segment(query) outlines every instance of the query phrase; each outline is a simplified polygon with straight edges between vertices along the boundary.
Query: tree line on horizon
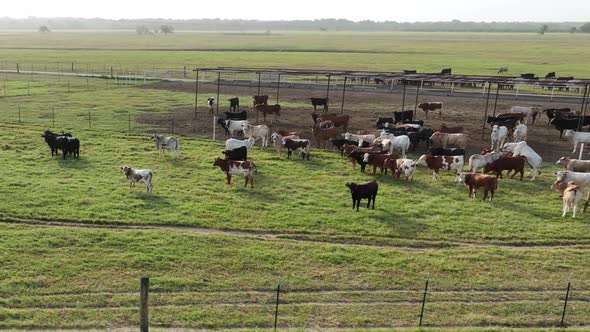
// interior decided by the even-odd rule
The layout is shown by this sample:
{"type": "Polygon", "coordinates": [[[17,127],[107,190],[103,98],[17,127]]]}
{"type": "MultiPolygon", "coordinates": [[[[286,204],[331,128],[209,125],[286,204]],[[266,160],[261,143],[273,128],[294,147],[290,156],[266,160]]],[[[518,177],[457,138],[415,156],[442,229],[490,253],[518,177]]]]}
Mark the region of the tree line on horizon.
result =
{"type": "Polygon", "coordinates": [[[377,22],[368,20],[356,22],[344,19],[329,19],[281,21],[206,19],[179,20],[173,19],[127,19],[115,20],[95,18],[91,19],[73,18],[44,18],[32,17],[19,19],[0,17],[0,30],[39,30],[40,26],[45,26],[52,30],[126,30],[137,31],[138,26],[153,30],[160,29],[164,26],[173,28],[174,30],[211,31],[357,31],[361,32],[414,31],[432,32],[436,31],[449,32],[540,32],[590,32],[590,23],[578,22],[470,22],[457,20],[434,22],[397,22],[393,21],[377,22]]]}

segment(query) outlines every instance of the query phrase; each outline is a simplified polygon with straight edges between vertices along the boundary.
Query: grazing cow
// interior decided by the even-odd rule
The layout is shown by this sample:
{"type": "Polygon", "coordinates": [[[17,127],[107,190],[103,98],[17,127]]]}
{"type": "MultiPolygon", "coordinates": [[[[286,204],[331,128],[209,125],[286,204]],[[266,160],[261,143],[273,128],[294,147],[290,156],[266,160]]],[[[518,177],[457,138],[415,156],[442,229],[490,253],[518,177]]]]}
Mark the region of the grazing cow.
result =
{"type": "Polygon", "coordinates": [[[491,149],[498,149],[503,146],[507,137],[508,137],[508,129],[504,126],[499,127],[498,125],[494,125],[492,128],[491,137],[491,149]]]}
{"type": "Polygon", "coordinates": [[[394,134],[390,134],[382,133],[380,137],[382,139],[387,139],[390,141],[389,148],[389,153],[393,153],[394,150],[399,150],[401,153],[403,158],[406,158],[407,151],[409,150],[411,142],[409,136],[405,135],[395,136],[394,134]]]}
{"type": "Polygon", "coordinates": [[[407,121],[411,121],[413,120],[414,112],[410,110],[405,110],[407,111],[395,111],[393,112],[394,118],[394,124],[401,123],[407,121]]]}
{"type": "Polygon", "coordinates": [[[246,120],[247,118],[247,111],[243,110],[245,111],[235,112],[224,112],[225,116],[226,116],[226,120],[246,120]]]}
{"type": "Polygon", "coordinates": [[[520,180],[522,181],[524,174],[524,169],[526,161],[526,157],[522,156],[512,157],[507,156],[503,156],[496,160],[491,163],[484,166],[484,173],[493,172],[502,179],[502,171],[507,170],[507,177],[511,171],[515,171],[514,172],[511,177],[511,180],[518,173],[520,173],[520,180]]]}
{"type": "Polygon", "coordinates": [[[289,159],[293,151],[297,150],[301,153],[302,161],[306,156],[309,161],[311,142],[307,139],[296,139],[282,138],[282,144],[287,150],[287,155],[289,159]]]}
{"type": "Polygon", "coordinates": [[[441,102],[423,102],[418,105],[418,107],[424,111],[426,115],[426,118],[428,118],[428,112],[430,111],[439,110],[439,118],[442,118],[442,112],[443,103],[441,102]]]}
{"type": "Polygon", "coordinates": [[[345,140],[355,141],[358,142],[358,145],[361,146],[366,142],[367,143],[372,144],[376,137],[374,137],[376,136],[371,134],[367,135],[358,135],[350,133],[345,133],[344,136],[345,140]]]}
{"type": "Polygon", "coordinates": [[[259,95],[257,96],[253,96],[253,107],[256,107],[256,105],[268,105],[268,100],[269,96],[267,95],[259,95]]]}
{"type": "Polygon", "coordinates": [[[232,175],[239,175],[245,177],[245,187],[247,187],[249,181],[252,189],[253,189],[253,174],[256,169],[256,167],[253,161],[243,161],[231,160],[216,158],[214,162],[213,167],[219,167],[226,174],[227,180],[227,185],[231,184],[231,179],[232,175]]]}
{"type": "Polygon", "coordinates": [[[394,123],[394,119],[393,118],[383,117],[379,117],[376,123],[376,128],[379,129],[383,129],[385,126],[385,124],[392,124],[394,123]]]}
{"type": "Polygon", "coordinates": [[[432,143],[432,147],[441,147],[445,149],[450,146],[458,148],[465,149],[467,142],[467,135],[462,133],[454,134],[449,134],[445,133],[435,132],[430,138],[432,143]]]}
{"type": "Polygon", "coordinates": [[[396,175],[398,179],[402,173],[403,173],[406,178],[406,181],[412,181],[416,168],[416,164],[413,160],[409,159],[397,159],[396,162],[396,170],[395,175],[396,175]]]}
{"type": "Polygon", "coordinates": [[[452,71],[452,68],[444,68],[446,69],[442,69],[440,75],[451,75],[452,71]]]}
{"type": "MultiPolygon", "coordinates": [[[[284,136],[278,133],[279,132],[275,132],[271,135],[271,139],[277,151],[277,153],[280,157],[283,144],[283,139],[299,139],[302,137],[298,135],[286,135],[284,136]]],[[[290,133],[285,131],[280,131],[284,133],[290,133]]]]}
{"type": "Polygon", "coordinates": [[[466,151],[464,150],[466,149],[456,148],[447,149],[439,148],[432,148],[432,147],[428,150],[428,154],[432,155],[453,156],[464,156],[466,151]]]}
{"type": "Polygon", "coordinates": [[[574,146],[574,151],[573,149],[572,153],[576,153],[577,145],[581,143],[582,144],[586,144],[590,143],[590,133],[588,132],[579,132],[571,130],[565,130],[565,133],[564,137],[570,139],[574,146]]]}
{"type": "Polygon", "coordinates": [[[572,112],[570,108],[547,108],[549,109],[545,109],[541,112],[545,113],[548,119],[548,125],[549,125],[552,119],[558,117],[566,117],[569,115],[576,117],[576,113],[572,112]]]}
{"type": "Polygon", "coordinates": [[[239,111],[239,98],[237,97],[235,97],[228,100],[230,103],[230,110],[231,112],[235,112],[239,111]]]}
{"type": "Polygon", "coordinates": [[[350,116],[348,115],[340,115],[322,114],[317,117],[317,122],[322,123],[320,122],[327,121],[332,121],[334,125],[334,127],[341,127],[345,133],[347,131],[349,122],[350,120],[350,116]]]}
{"type": "Polygon", "coordinates": [[[586,173],[590,173],[590,160],[586,160],[572,159],[568,157],[562,157],[555,163],[558,165],[563,165],[567,171],[570,171],[586,173]]]}
{"type": "Polygon", "coordinates": [[[231,150],[236,149],[240,147],[245,146],[249,152],[256,141],[252,138],[249,138],[245,140],[240,140],[232,138],[226,140],[225,145],[225,150],[231,150]]]}
{"type": "Polygon", "coordinates": [[[225,159],[232,160],[239,160],[243,161],[247,160],[247,154],[248,150],[247,147],[243,146],[232,150],[226,150],[222,152],[225,156],[225,159]]]}
{"type": "Polygon", "coordinates": [[[526,141],[527,135],[527,126],[524,124],[519,124],[514,128],[513,135],[514,142],[517,142],[526,141]]]}
{"type": "Polygon", "coordinates": [[[225,120],[225,128],[233,138],[234,132],[238,132],[238,134],[242,134],[244,129],[249,123],[247,120],[225,120]]]}
{"type": "Polygon", "coordinates": [[[323,129],[315,126],[313,127],[312,128],[312,132],[318,147],[321,147],[322,141],[324,144],[324,149],[326,148],[326,144],[328,140],[335,139],[338,135],[340,132],[339,128],[334,127],[323,129]]]}
{"type": "Polygon", "coordinates": [[[384,169],[384,161],[389,158],[393,158],[398,159],[399,155],[394,154],[390,154],[384,153],[386,154],[378,153],[380,154],[369,153],[365,153],[363,156],[363,163],[369,165],[373,167],[373,176],[374,174],[375,176],[377,167],[381,168],[381,173],[383,173],[384,169]]]}
{"type": "Polygon", "coordinates": [[[135,188],[135,182],[142,182],[146,184],[148,194],[151,193],[153,188],[152,181],[153,173],[151,169],[136,169],[126,166],[121,167],[122,172],[129,181],[129,186],[130,190],[135,188]]]}
{"type": "Polygon", "coordinates": [[[277,121],[280,115],[281,107],[279,104],[271,105],[267,105],[259,104],[254,107],[257,112],[262,112],[264,121],[265,123],[267,114],[275,114],[275,119],[273,120],[277,121]]]}
{"type": "Polygon", "coordinates": [[[507,73],[508,71],[508,67],[500,67],[497,74],[507,73]]]}
{"type": "Polygon", "coordinates": [[[441,124],[440,128],[438,131],[442,133],[452,133],[450,134],[457,133],[464,133],[464,128],[461,126],[451,127],[447,127],[445,123],[441,124]]]}
{"type": "Polygon", "coordinates": [[[215,103],[215,98],[213,97],[209,97],[207,100],[207,104],[209,112],[209,114],[213,114],[215,103]]]}
{"type": "Polygon", "coordinates": [[[243,129],[244,135],[244,136],[248,138],[252,138],[256,140],[260,139],[261,141],[261,148],[264,148],[268,146],[268,140],[270,132],[268,126],[264,125],[259,125],[255,126],[248,124],[247,123],[243,129]]]}
{"type": "Polygon", "coordinates": [[[361,172],[364,172],[365,166],[366,164],[363,163],[364,154],[368,152],[371,153],[386,153],[380,147],[374,146],[369,147],[365,148],[361,148],[352,145],[344,144],[343,147],[343,155],[345,155],[352,164],[354,170],[356,168],[356,164],[359,163],[361,166],[361,172]]]}
{"type": "Polygon", "coordinates": [[[526,118],[524,123],[527,124],[529,123],[532,118],[532,123],[533,125],[539,112],[539,108],[537,107],[514,106],[512,106],[510,110],[510,113],[519,113],[523,114],[527,117],[526,118]]]}
{"type": "Polygon", "coordinates": [[[464,162],[464,156],[441,156],[423,155],[417,160],[416,164],[428,167],[433,173],[433,180],[438,180],[438,174],[440,169],[449,171],[454,170],[457,175],[463,170],[464,162]]]}
{"type": "Polygon", "coordinates": [[[512,143],[505,143],[502,150],[508,152],[512,152],[513,156],[522,156],[526,157],[528,165],[533,169],[528,175],[533,177],[530,179],[533,180],[541,173],[540,170],[542,163],[542,158],[531,148],[524,142],[512,143]]]}
{"type": "Polygon", "coordinates": [[[555,79],[556,77],[556,73],[554,72],[549,72],[545,77],[545,79],[555,79]]]}
{"type": "Polygon", "coordinates": [[[317,106],[323,106],[324,112],[327,112],[328,108],[329,100],[328,98],[316,98],[312,97],[308,99],[312,100],[311,101],[311,103],[314,108],[314,114],[317,109],[317,106]]]}
{"type": "Polygon", "coordinates": [[[497,177],[489,175],[473,173],[460,173],[457,178],[458,183],[464,183],[469,189],[469,198],[475,198],[477,189],[482,188],[484,189],[484,196],[483,198],[484,202],[487,197],[489,192],[490,194],[489,202],[493,199],[495,192],[497,189],[497,177]]]}
{"type": "Polygon", "coordinates": [[[524,79],[538,79],[536,78],[534,73],[524,73],[526,74],[521,74],[520,77],[524,79]]]}
{"type": "Polygon", "coordinates": [[[377,195],[378,189],[378,183],[374,180],[367,183],[362,184],[352,183],[346,183],[346,187],[350,190],[352,198],[353,204],[353,211],[356,205],[357,212],[359,211],[359,207],[361,199],[368,198],[367,208],[369,208],[372,200],[372,209],[376,208],[375,207],[375,200],[377,195]]]}
{"type": "Polygon", "coordinates": [[[493,151],[488,153],[482,154],[476,154],[472,155],[469,159],[469,170],[471,173],[475,173],[481,168],[483,168],[489,164],[497,160],[503,156],[503,152],[495,152],[493,151]]]}
{"type": "Polygon", "coordinates": [[[166,137],[162,135],[158,135],[154,134],[151,138],[155,143],[156,147],[159,152],[159,157],[163,157],[165,149],[173,152],[174,159],[178,158],[180,151],[179,144],[178,140],[174,137],[166,137]]]}
{"type": "MultiPolygon", "coordinates": [[[[570,208],[573,209],[573,213],[572,218],[575,218],[579,202],[582,197],[582,191],[579,186],[575,185],[575,182],[571,181],[566,183],[560,181],[556,181],[552,184],[551,189],[561,193],[563,200],[563,212],[562,217],[565,217],[570,208]]],[[[584,207],[584,213],[588,204],[588,200],[584,207]]]]}

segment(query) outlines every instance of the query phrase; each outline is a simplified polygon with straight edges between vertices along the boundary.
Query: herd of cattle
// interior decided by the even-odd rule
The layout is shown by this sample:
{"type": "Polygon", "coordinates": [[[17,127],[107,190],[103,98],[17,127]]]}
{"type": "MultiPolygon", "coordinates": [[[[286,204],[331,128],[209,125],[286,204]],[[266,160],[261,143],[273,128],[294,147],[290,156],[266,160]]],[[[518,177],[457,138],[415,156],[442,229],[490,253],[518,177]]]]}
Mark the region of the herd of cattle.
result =
{"type": "MultiPolygon", "coordinates": [[[[316,148],[326,148],[329,141],[353,166],[360,165],[361,172],[365,172],[367,164],[373,169],[373,175],[380,169],[381,173],[391,172],[392,176],[399,178],[403,175],[407,181],[412,181],[418,165],[423,166],[432,171],[432,179],[437,181],[441,170],[455,173],[457,181],[465,184],[469,191],[469,197],[475,198],[477,189],[483,189],[485,199],[492,200],[503,172],[512,173],[511,179],[518,173],[523,180],[526,164],[532,169],[529,175],[533,181],[540,172],[542,159],[527,143],[527,125],[532,125],[540,112],[538,108],[514,106],[510,111],[487,119],[492,128],[489,148],[485,147],[480,154],[471,155],[468,159],[468,172],[464,172],[468,139],[462,126],[448,127],[443,124],[436,130],[424,126],[424,121],[414,119],[414,111],[393,112],[392,118],[378,118],[375,129],[365,130],[352,133],[348,131],[350,116],[328,113],[312,113],[312,132],[316,148]],[[423,141],[427,153],[414,160],[407,158],[407,152],[416,150],[423,141]]],[[[239,112],[239,102],[237,98],[232,101],[232,111],[225,113],[227,119],[219,119],[218,123],[226,130],[227,138],[223,158],[214,159],[213,166],[221,169],[230,185],[232,175],[245,177],[245,188],[249,183],[252,189],[256,164],[247,157],[253,146],[259,141],[263,149],[272,143],[279,156],[284,148],[290,158],[293,152],[299,153],[302,159],[309,160],[312,143],[302,132],[277,129],[272,132],[266,124],[253,125],[248,122],[246,111],[239,112]]],[[[551,188],[561,193],[563,198],[563,217],[571,207],[574,218],[583,192],[590,190],[590,161],[579,160],[563,157],[556,163],[564,166],[566,170],[556,173],[557,177],[551,188]]],[[[573,130],[585,124],[585,119],[568,109],[548,109],[544,111],[551,123],[573,141],[575,153],[577,144],[590,142],[590,133],[573,130]]],[[[80,141],[68,133],[57,134],[47,131],[42,135],[52,151],[52,156],[62,150],[64,160],[68,154],[79,157],[80,141]]],[[[352,195],[353,208],[359,209],[360,199],[369,199],[367,206],[374,205],[379,185],[375,180],[367,183],[346,183],[352,195]]],[[[153,172],[149,169],[140,169],[124,166],[121,171],[129,181],[130,190],[138,182],[146,183],[148,194],[152,191],[153,172]]],[[[162,158],[164,150],[171,150],[175,159],[179,157],[180,147],[177,138],[154,135],[152,139],[162,158]]],[[[259,111],[266,109],[268,96],[254,96],[254,108],[259,111]]],[[[426,113],[431,110],[442,110],[442,103],[434,102],[419,105],[426,113]]],[[[215,99],[209,97],[208,104],[211,109],[215,99]]],[[[319,105],[315,97],[312,101],[314,108],[319,105]]],[[[280,105],[276,112],[277,118],[280,113],[280,105]]],[[[586,200],[584,212],[590,201],[586,200]]]]}

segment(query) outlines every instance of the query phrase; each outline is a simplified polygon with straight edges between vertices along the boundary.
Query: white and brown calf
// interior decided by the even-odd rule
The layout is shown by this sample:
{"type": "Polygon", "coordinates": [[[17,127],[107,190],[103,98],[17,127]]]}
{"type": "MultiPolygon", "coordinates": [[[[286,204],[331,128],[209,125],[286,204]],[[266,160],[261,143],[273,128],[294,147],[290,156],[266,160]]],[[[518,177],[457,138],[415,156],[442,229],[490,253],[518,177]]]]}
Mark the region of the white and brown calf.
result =
{"type": "Polygon", "coordinates": [[[416,164],[413,160],[409,159],[397,159],[396,162],[396,176],[399,178],[401,174],[404,174],[406,181],[412,181],[416,168],[416,164]]]}
{"type": "Polygon", "coordinates": [[[417,160],[416,164],[428,167],[433,173],[433,180],[437,180],[438,176],[439,170],[455,171],[456,175],[462,172],[464,164],[464,160],[463,156],[441,156],[423,155],[417,160]]]}
{"type": "Polygon", "coordinates": [[[256,167],[253,161],[239,161],[216,158],[213,167],[217,166],[226,174],[227,180],[227,184],[231,184],[231,179],[232,175],[237,175],[245,177],[245,187],[247,187],[249,181],[252,189],[253,189],[253,174],[256,170],[256,167]]]}
{"type": "Polygon", "coordinates": [[[129,181],[129,188],[130,190],[135,188],[135,182],[142,182],[146,184],[148,194],[151,193],[153,188],[152,181],[153,173],[151,169],[136,169],[126,166],[120,168],[122,172],[126,177],[129,181]]]}
{"type": "Polygon", "coordinates": [[[174,137],[166,137],[162,135],[153,135],[151,139],[156,143],[156,147],[159,151],[159,157],[163,157],[165,149],[172,151],[174,159],[178,158],[180,152],[179,141],[174,137]]]}

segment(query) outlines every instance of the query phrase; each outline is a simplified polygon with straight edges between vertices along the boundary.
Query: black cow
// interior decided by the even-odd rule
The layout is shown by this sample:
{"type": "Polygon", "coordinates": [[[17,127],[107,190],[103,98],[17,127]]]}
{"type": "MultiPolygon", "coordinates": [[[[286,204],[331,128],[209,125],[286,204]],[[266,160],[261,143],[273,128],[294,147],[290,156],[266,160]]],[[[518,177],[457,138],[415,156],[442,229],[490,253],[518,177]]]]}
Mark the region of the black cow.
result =
{"type": "Polygon", "coordinates": [[[446,69],[442,69],[440,75],[451,75],[452,71],[452,68],[444,68],[446,69]]]}
{"type": "Polygon", "coordinates": [[[406,110],[408,111],[395,111],[393,112],[394,118],[394,123],[400,123],[404,121],[411,121],[413,120],[414,112],[410,110],[406,110]]]}
{"type": "Polygon", "coordinates": [[[582,127],[590,125],[590,116],[586,116],[582,117],[578,116],[574,118],[555,118],[550,121],[550,124],[554,126],[558,130],[560,131],[560,137],[561,139],[564,131],[569,129],[572,130],[578,130],[578,123],[582,127]]]}
{"type": "Polygon", "coordinates": [[[232,150],[226,150],[222,152],[225,156],[225,159],[229,160],[246,161],[247,159],[247,147],[243,146],[232,150]]]}
{"type": "Polygon", "coordinates": [[[520,77],[524,79],[538,79],[536,78],[534,73],[524,73],[526,74],[521,74],[520,77]]]}
{"type": "Polygon", "coordinates": [[[385,124],[386,123],[388,123],[390,125],[394,123],[394,119],[390,117],[379,117],[376,123],[376,127],[379,129],[383,129],[385,124]]]}
{"type": "Polygon", "coordinates": [[[226,125],[226,120],[221,118],[219,118],[218,120],[217,118],[217,123],[224,129],[226,137],[227,136],[231,135],[226,125]]]}
{"type": "Polygon", "coordinates": [[[415,147],[414,145],[414,149],[416,148],[420,141],[424,141],[426,144],[426,148],[429,148],[431,143],[430,138],[435,131],[434,129],[422,127],[415,134],[417,138],[416,145],[415,147]]]}
{"type": "Polygon", "coordinates": [[[237,97],[235,97],[228,100],[230,103],[230,112],[235,112],[239,111],[239,98],[237,97]]]}
{"type": "Polygon", "coordinates": [[[224,112],[225,115],[227,120],[246,120],[247,118],[247,111],[243,110],[245,111],[235,112],[224,112]]]}
{"type": "Polygon", "coordinates": [[[313,107],[314,107],[314,114],[318,106],[323,106],[324,112],[327,112],[328,108],[329,100],[328,98],[320,98],[312,97],[308,99],[310,99],[313,107]]]}
{"type": "Polygon", "coordinates": [[[417,71],[415,70],[403,70],[403,74],[407,75],[412,74],[417,74],[417,71]]]}
{"type": "Polygon", "coordinates": [[[447,149],[441,148],[430,148],[427,152],[431,155],[453,156],[463,156],[465,155],[465,151],[464,149],[456,148],[447,149]]]}
{"type": "Polygon", "coordinates": [[[369,208],[371,204],[371,199],[373,203],[372,205],[372,209],[376,208],[375,207],[375,200],[377,195],[378,189],[378,183],[374,180],[367,183],[362,184],[352,183],[346,183],[346,187],[350,190],[353,202],[353,209],[356,207],[358,213],[361,199],[367,198],[368,200],[367,208],[369,208]]]}
{"type": "Polygon", "coordinates": [[[517,118],[500,118],[496,117],[488,116],[487,121],[491,126],[495,125],[508,127],[507,128],[508,130],[512,132],[512,131],[519,121],[517,118]]]}
{"type": "Polygon", "coordinates": [[[58,136],[57,139],[57,144],[59,149],[62,150],[63,155],[63,159],[66,159],[67,154],[71,154],[74,158],[79,158],[80,142],[77,138],[68,136],[58,136]]]}
{"type": "Polygon", "coordinates": [[[554,72],[549,72],[545,77],[545,79],[554,79],[556,77],[556,73],[554,72]]]}
{"type": "Polygon", "coordinates": [[[58,155],[59,151],[59,146],[57,140],[58,136],[66,136],[71,137],[71,134],[68,133],[66,134],[62,132],[62,134],[57,134],[48,130],[44,132],[44,134],[40,136],[43,137],[45,141],[48,145],[50,147],[52,156],[54,155],[58,155]]]}
{"type": "Polygon", "coordinates": [[[568,115],[572,115],[574,118],[576,115],[573,111],[572,113],[570,108],[548,108],[550,109],[545,109],[541,112],[545,113],[548,118],[548,125],[552,119],[555,118],[567,117],[568,115]]]}

